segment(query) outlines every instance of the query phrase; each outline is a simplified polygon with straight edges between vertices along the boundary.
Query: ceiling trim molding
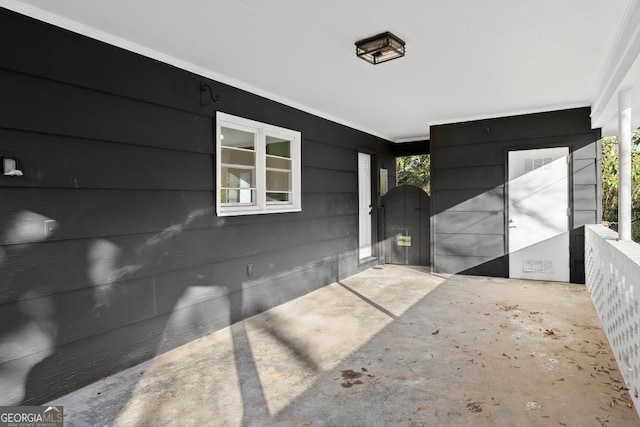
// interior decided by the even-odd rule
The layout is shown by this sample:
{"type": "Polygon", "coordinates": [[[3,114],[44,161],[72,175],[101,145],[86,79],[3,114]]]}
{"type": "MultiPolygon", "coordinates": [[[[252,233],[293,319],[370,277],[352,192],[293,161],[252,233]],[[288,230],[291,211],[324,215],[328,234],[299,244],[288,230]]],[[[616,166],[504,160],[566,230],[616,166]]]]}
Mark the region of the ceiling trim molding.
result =
{"type": "Polygon", "coordinates": [[[589,107],[590,105],[588,101],[580,102],[565,104],[552,105],[544,107],[498,112],[461,117],[462,118],[455,118],[438,120],[430,123],[429,126],[453,124],[482,120],[486,120],[525,115],[572,109],[577,108],[589,107]]]}
{"type": "Polygon", "coordinates": [[[394,140],[393,142],[396,143],[404,143],[411,142],[424,141],[429,140],[430,136],[429,134],[424,134],[426,135],[413,137],[399,138],[394,140]]]}
{"type": "MultiPolygon", "coordinates": [[[[592,125],[599,127],[604,126],[610,117],[605,114],[610,103],[617,100],[617,91],[625,86],[625,81],[640,56],[640,0],[630,0],[626,11],[599,75],[592,100],[592,125]]],[[[637,83],[639,77],[635,77],[636,81],[630,83],[637,83]]]]}
{"type": "Polygon", "coordinates": [[[14,0],[0,0],[0,6],[18,13],[88,37],[176,67],[216,81],[254,94],[351,128],[389,141],[394,141],[391,137],[334,116],[327,113],[259,88],[239,80],[226,76],[155,50],[83,24],[78,22],[14,0]]]}

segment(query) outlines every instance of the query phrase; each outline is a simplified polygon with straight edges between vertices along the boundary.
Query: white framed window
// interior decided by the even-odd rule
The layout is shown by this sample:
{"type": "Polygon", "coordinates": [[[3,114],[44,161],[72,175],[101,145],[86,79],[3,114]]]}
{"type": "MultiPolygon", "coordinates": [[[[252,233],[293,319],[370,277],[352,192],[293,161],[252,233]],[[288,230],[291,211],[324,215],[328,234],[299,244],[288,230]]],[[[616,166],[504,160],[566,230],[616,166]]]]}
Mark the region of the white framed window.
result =
{"type": "Polygon", "coordinates": [[[244,215],[301,211],[301,133],[299,132],[223,113],[216,112],[216,211],[218,216],[244,215]]]}

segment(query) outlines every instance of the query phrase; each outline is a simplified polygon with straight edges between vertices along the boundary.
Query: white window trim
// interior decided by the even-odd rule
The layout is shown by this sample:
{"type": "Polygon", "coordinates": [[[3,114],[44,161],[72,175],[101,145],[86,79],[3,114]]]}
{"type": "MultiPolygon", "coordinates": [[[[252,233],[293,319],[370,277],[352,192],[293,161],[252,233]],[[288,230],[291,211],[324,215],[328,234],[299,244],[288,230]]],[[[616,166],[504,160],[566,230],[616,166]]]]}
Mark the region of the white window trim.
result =
{"type": "Polygon", "coordinates": [[[301,133],[296,131],[259,122],[235,116],[221,112],[216,112],[216,212],[218,216],[232,216],[290,212],[298,212],[302,210],[301,205],[301,133]],[[255,205],[240,206],[236,205],[226,205],[221,203],[221,185],[222,169],[221,165],[222,153],[222,127],[245,129],[249,128],[256,133],[256,201],[255,205]],[[291,202],[268,204],[266,198],[266,135],[289,139],[291,143],[290,150],[291,154],[292,192],[291,202]]]}

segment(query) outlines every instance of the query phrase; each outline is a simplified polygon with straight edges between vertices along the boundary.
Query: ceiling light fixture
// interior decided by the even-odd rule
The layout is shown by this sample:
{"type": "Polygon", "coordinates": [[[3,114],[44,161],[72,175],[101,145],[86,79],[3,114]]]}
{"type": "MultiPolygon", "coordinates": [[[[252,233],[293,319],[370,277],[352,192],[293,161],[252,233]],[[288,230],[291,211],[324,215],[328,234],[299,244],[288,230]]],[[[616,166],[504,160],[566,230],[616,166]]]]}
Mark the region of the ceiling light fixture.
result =
{"type": "Polygon", "coordinates": [[[356,55],[359,57],[372,64],[377,64],[405,56],[405,42],[390,32],[385,32],[356,42],[356,55]]]}

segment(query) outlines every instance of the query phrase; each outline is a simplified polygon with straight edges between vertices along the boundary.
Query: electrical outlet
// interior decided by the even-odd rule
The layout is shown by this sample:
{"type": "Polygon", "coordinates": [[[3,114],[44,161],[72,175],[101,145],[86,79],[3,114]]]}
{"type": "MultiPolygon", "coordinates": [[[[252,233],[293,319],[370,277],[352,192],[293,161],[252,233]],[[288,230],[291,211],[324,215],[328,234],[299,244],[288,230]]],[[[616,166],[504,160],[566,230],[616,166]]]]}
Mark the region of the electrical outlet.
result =
{"type": "Polygon", "coordinates": [[[254,264],[250,263],[248,264],[247,265],[247,276],[252,276],[253,270],[253,265],[254,264]]]}

